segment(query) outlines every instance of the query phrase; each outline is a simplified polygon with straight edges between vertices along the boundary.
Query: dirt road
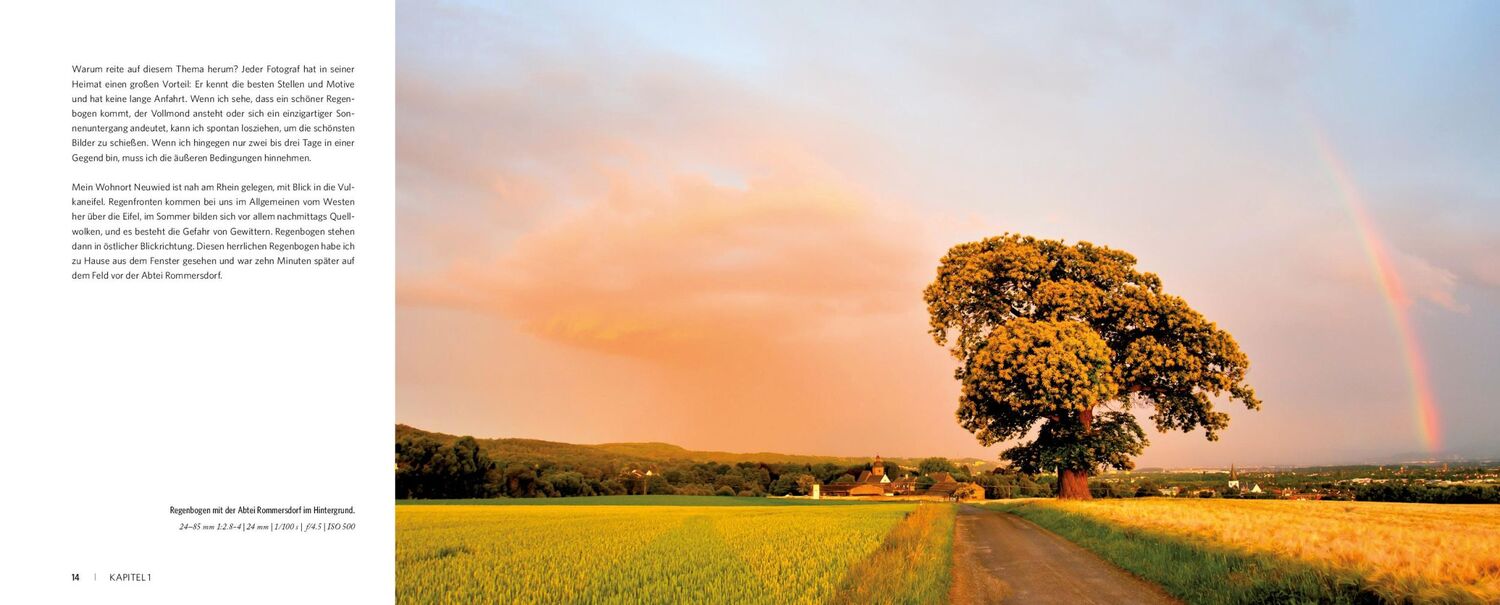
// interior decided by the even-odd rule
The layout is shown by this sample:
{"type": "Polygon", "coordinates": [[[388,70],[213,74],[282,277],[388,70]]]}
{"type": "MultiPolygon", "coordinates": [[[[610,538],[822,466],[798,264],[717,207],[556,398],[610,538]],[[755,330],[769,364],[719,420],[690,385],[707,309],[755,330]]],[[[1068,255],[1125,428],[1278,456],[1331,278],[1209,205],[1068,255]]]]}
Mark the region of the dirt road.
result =
{"type": "Polygon", "coordinates": [[[1000,603],[1021,605],[1082,604],[1119,605],[1175,605],[1179,603],[1156,586],[1137,578],[1058,536],[1016,516],[969,506],[959,506],[954,547],[954,587],[950,596],[955,605],[1000,603]]]}

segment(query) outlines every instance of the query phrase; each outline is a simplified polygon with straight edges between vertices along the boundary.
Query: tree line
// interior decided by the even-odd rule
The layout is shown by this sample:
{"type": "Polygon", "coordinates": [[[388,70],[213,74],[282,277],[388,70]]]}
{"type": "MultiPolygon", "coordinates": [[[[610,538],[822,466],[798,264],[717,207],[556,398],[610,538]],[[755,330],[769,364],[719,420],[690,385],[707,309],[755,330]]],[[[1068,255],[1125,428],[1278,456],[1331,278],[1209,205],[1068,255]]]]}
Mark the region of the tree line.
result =
{"type": "MultiPolygon", "coordinates": [[[[448,443],[420,434],[399,435],[396,442],[396,498],[401,499],[435,499],[504,497],[523,498],[642,494],[716,495],[755,497],[811,494],[813,485],[855,481],[871,464],[737,462],[733,464],[714,462],[625,460],[611,457],[517,455],[510,460],[489,456],[474,438],[465,436],[448,443]]],[[[980,472],[942,457],[923,458],[914,469],[887,463],[884,468],[891,481],[914,476],[919,489],[932,486],[934,473],[946,472],[962,483],[973,482],[991,492],[1004,487],[1029,493],[1052,490],[1031,477],[1008,473],[980,472]]]]}
{"type": "Polygon", "coordinates": [[[1355,500],[1369,501],[1456,504],[1489,503],[1500,503],[1500,486],[1494,485],[1462,484],[1451,484],[1447,485],[1418,482],[1384,482],[1358,485],[1353,488],[1355,500]]]}

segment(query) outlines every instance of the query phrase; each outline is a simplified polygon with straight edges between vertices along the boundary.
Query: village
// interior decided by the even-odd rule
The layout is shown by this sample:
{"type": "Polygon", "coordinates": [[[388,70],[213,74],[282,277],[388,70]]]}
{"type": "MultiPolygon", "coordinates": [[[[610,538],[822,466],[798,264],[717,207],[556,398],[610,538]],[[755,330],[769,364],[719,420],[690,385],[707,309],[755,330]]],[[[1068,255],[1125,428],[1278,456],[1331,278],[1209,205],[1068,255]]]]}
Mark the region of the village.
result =
{"type": "Polygon", "coordinates": [[[913,497],[948,499],[955,497],[961,486],[951,473],[946,471],[936,471],[920,476],[903,470],[899,465],[893,466],[889,473],[882,459],[877,454],[869,470],[862,471],[858,477],[845,474],[827,485],[815,484],[810,495],[814,499],[825,497],[913,497]],[[891,474],[899,476],[893,481],[891,474]]]}
{"type": "Polygon", "coordinates": [[[1449,463],[1427,461],[1396,465],[1361,465],[1343,466],[1239,469],[1232,465],[1229,469],[1192,469],[1127,471],[1107,473],[1096,478],[1106,495],[1115,497],[1144,496],[1310,500],[1366,500],[1370,501],[1475,503],[1494,502],[1500,497],[1500,465],[1495,460],[1449,463]]]}
{"type": "MultiPolygon", "coordinates": [[[[1420,465],[1333,467],[1316,467],[1296,469],[1256,469],[1247,473],[1237,468],[1131,472],[1108,472],[1092,479],[1090,489],[1092,497],[1156,497],[1454,502],[1493,502],[1500,498],[1500,470],[1489,461],[1457,466],[1433,462],[1420,465]]],[[[966,466],[956,472],[914,470],[886,463],[877,455],[868,468],[857,475],[846,474],[831,482],[814,484],[804,497],[844,499],[982,499],[994,499],[1024,497],[1051,497],[1056,489],[1047,478],[1024,478],[1005,468],[971,474],[966,466]],[[973,491],[963,492],[965,486],[974,486],[973,491]]]]}

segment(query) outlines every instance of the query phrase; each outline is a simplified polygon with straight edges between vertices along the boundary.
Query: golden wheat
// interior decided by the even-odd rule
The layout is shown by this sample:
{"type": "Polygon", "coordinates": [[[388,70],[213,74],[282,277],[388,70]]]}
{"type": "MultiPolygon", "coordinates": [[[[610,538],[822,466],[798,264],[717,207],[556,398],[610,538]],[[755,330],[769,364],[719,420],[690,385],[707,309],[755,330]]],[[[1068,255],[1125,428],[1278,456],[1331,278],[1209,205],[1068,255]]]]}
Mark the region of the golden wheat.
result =
{"type": "Polygon", "coordinates": [[[1209,544],[1281,556],[1316,565],[1349,571],[1366,579],[1379,593],[1397,600],[1411,599],[1419,602],[1500,603],[1500,505],[1455,505],[1359,502],[1143,498],[1115,500],[1040,502],[1036,503],[1112,524],[1177,536],[1209,544]]]}

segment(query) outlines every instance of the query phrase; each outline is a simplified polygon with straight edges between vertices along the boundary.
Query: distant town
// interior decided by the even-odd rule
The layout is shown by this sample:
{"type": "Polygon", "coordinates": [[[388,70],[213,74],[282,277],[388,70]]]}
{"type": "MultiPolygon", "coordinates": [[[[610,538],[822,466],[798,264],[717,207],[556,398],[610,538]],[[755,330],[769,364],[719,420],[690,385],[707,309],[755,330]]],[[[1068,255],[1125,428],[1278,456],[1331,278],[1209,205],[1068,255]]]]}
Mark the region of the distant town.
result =
{"type": "Polygon", "coordinates": [[[1095,495],[1109,497],[1148,496],[1269,498],[1316,500],[1350,500],[1445,503],[1500,503],[1500,460],[1474,460],[1457,462],[1428,461],[1389,465],[1346,465],[1338,466],[1175,469],[1144,469],[1106,473],[1096,478],[1095,495]]]}

